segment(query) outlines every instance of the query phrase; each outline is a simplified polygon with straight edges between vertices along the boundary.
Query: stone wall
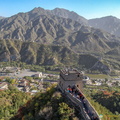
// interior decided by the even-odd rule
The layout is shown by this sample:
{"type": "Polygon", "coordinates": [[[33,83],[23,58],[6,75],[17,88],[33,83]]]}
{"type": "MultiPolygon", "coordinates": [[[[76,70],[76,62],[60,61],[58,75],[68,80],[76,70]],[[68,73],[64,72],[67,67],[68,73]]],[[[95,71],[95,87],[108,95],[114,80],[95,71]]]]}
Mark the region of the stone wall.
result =
{"type": "MultiPolygon", "coordinates": [[[[77,97],[66,91],[65,90],[66,97],[68,97],[71,101],[72,102],[76,105],[75,106],[79,107],[80,110],[79,111],[82,115],[85,120],[91,120],[91,118],[89,117],[87,112],[86,112],[84,107],[82,103],[77,97]]],[[[91,112],[94,113],[94,117],[95,116],[100,120],[99,116],[97,112],[94,108],[89,102],[85,96],[84,97],[86,98],[83,98],[87,101],[85,103],[88,107],[89,105],[89,111],[93,111],[91,112]]],[[[83,93],[82,92],[82,94],[83,94],[83,93]]]]}
{"type": "Polygon", "coordinates": [[[82,92],[83,84],[82,79],[82,75],[78,74],[80,73],[75,74],[77,73],[73,73],[63,74],[61,71],[60,76],[59,83],[60,85],[64,90],[67,89],[68,86],[70,85],[71,86],[75,86],[73,85],[77,86],[82,92]]]}
{"type": "Polygon", "coordinates": [[[73,85],[78,86],[78,87],[82,92],[83,85],[82,81],[77,80],[79,81],[76,80],[74,81],[75,80],[71,81],[64,81],[63,82],[62,77],[59,82],[59,83],[62,88],[62,89],[66,90],[70,84],[70,86],[75,86],[73,85]]]}
{"type": "Polygon", "coordinates": [[[83,75],[79,73],[70,73],[66,74],[68,73],[65,74],[61,72],[60,75],[62,77],[66,80],[82,80],[83,79],[83,75]]]}

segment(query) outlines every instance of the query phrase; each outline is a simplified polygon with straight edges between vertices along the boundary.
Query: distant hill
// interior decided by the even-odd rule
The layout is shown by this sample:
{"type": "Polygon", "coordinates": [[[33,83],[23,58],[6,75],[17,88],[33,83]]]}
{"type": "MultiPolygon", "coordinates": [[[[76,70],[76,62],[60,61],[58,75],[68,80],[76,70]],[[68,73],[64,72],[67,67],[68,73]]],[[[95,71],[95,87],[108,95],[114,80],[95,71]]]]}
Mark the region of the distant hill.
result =
{"type": "Polygon", "coordinates": [[[0,19],[6,18],[1,16],[0,15],[0,19]]]}
{"type": "Polygon", "coordinates": [[[97,71],[98,69],[99,72],[107,74],[110,73],[111,69],[109,66],[109,64],[106,65],[104,62],[104,60],[99,59],[94,56],[87,54],[82,54],[84,55],[80,55],[79,58],[79,64],[82,68],[80,69],[85,69],[83,68],[87,69],[87,71],[91,72],[89,71],[93,72],[91,71],[97,71]]]}
{"type": "Polygon", "coordinates": [[[104,30],[112,34],[120,37],[120,19],[117,18],[113,16],[107,16],[105,17],[93,19],[88,20],[88,22],[90,26],[104,30]]]}

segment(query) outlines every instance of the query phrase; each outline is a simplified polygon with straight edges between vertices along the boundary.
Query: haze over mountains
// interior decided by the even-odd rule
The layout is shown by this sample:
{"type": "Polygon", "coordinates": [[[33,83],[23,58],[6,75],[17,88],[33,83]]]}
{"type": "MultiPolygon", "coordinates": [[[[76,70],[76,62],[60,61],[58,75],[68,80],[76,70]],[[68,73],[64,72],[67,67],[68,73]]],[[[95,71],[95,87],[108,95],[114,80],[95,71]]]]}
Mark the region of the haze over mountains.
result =
{"type": "Polygon", "coordinates": [[[120,19],[117,18],[112,16],[108,16],[106,17],[99,18],[93,19],[92,19],[88,21],[89,25],[93,26],[93,27],[101,29],[106,31],[110,33],[120,37],[120,19]]]}
{"type": "MultiPolygon", "coordinates": [[[[99,19],[88,20],[74,12],[73,11],[71,12],[67,10],[63,9],[57,8],[53,10],[46,10],[42,8],[34,8],[34,9],[26,13],[19,13],[15,15],[8,18],[2,19],[0,21],[0,39],[3,40],[15,40],[25,42],[36,42],[40,44],[67,46],[68,48],[73,50],[78,53],[84,53],[88,52],[93,53],[101,53],[99,52],[106,53],[117,48],[120,46],[120,38],[112,34],[110,34],[111,32],[117,34],[118,34],[117,29],[119,32],[119,28],[116,28],[116,26],[119,27],[119,19],[111,17],[107,17],[99,19]],[[110,33],[106,32],[108,27],[110,33]],[[102,26],[106,28],[102,30],[102,26]],[[97,28],[90,27],[90,25],[95,27],[97,28]],[[109,24],[106,27],[105,24],[109,24]],[[98,29],[100,25],[101,29],[98,29]],[[103,22],[98,22],[100,21],[105,21],[103,22]]],[[[23,54],[18,51],[19,55],[23,55],[23,54]]],[[[2,51],[1,54],[2,54],[6,51],[2,51]]],[[[9,44],[12,45],[14,44],[9,44]]],[[[26,50],[28,49],[23,49],[26,50]]]]}

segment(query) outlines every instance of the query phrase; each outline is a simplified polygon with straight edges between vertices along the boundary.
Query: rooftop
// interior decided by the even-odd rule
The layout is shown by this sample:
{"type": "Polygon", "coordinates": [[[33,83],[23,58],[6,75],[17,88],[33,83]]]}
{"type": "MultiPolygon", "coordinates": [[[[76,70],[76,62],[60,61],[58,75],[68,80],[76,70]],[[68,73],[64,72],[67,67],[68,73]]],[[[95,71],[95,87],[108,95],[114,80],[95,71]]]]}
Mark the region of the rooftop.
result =
{"type": "Polygon", "coordinates": [[[64,74],[83,74],[80,70],[80,72],[76,69],[65,69],[60,71],[64,74]]]}
{"type": "Polygon", "coordinates": [[[4,82],[0,82],[0,88],[6,85],[8,83],[4,82]]]}

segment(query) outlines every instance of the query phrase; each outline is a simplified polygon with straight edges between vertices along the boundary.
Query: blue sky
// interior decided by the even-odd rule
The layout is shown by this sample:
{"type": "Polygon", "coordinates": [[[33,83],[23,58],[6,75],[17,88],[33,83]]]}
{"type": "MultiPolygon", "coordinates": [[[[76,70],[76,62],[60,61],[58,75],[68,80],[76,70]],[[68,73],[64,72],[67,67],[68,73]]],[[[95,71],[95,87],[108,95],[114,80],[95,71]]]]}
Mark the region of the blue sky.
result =
{"type": "Polygon", "coordinates": [[[0,0],[0,16],[1,16],[9,17],[20,12],[27,12],[31,10],[36,7],[41,7],[45,9],[53,9],[57,7],[67,9],[71,11],[77,12],[80,15],[88,19],[95,18],[97,18],[111,15],[113,16],[117,16],[115,17],[120,18],[120,0],[0,0]]]}

